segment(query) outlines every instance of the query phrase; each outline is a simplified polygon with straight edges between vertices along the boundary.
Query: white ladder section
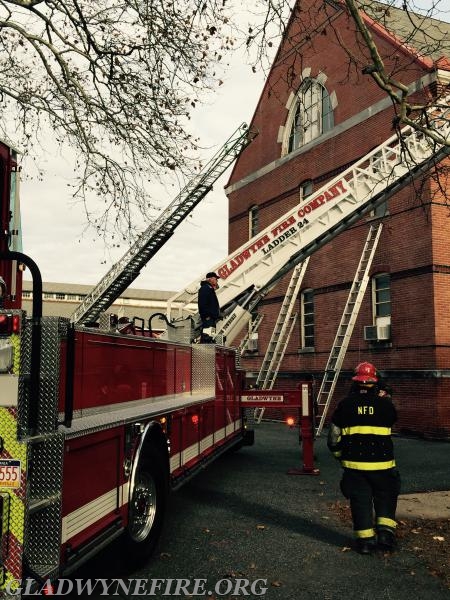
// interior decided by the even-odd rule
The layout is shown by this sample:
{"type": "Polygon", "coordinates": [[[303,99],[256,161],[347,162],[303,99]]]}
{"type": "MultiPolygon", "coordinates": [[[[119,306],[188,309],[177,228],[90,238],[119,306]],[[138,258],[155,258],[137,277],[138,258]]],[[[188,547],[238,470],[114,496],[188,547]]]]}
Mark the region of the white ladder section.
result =
{"type": "Polygon", "coordinates": [[[249,349],[249,345],[251,342],[253,334],[256,334],[263,319],[265,315],[258,313],[250,325],[249,330],[247,334],[241,341],[238,348],[241,354],[249,349]]]}
{"type": "Polygon", "coordinates": [[[193,178],[161,214],[140,236],[137,240],[118,262],[109,271],[73,313],[70,320],[76,324],[84,324],[95,320],[101,311],[105,311],[138,276],[140,271],[167,241],[173,234],[175,230],[193,210],[210,190],[215,182],[232,163],[239,154],[254,138],[256,134],[249,131],[246,124],[242,124],[205,166],[200,173],[193,178]]]}
{"type": "Polygon", "coordinates": [[[377,225],[370,226],[365,244],[356,272],[353,282],[341,319],[333,345],[326,365],[325,371],[317,397],[317,407],[320,414],[320,421],[316,431],[316,438],[321,434],[332,397],[351,337],[369,280],[370,269],[383,226],[381,222],[377,225]]]}
{"type": "MultiPolygon", "coordinates": [[[[256,385],[257,389],[272,389],[274,384],[294,326],[297,319],[297,313],[293,314],[293,309],[297,300],[300,287],[309,262],[309,256],[305,261],[295,267],[293,272],[276,322],[256,381],[256,385]]],[[[264,407],[255,409],[255,419],[260,422],[264,413],[264,407]]]]}
{"type": "MultiPolygon", "coordinates": [[[[250,297],[250,291],[255,291],[256,296],[267,287],[272,285],[308,256],[320,248],[381,203],[386,201],[416,177],[424,173],[450,153],[450,109],[447,104],[450,97],[442,100],[442,110],[432,109],[427,114],[428,124],[441,139],[441,143],[432,140],[424,134],[407,126],[399,134],[394,135],[296,206],[212,268],[221,278],[217,296],[221,307],[236,305],[220,323],[216,333],[226,336],[228,344],[239,335],[247,315],[243,314],[250,297]]],[[[177,302],[180,308],[192,302],[198,290],[199,282],[197,278],[181,292],[170,299],[169,304],[177,302]]]]}

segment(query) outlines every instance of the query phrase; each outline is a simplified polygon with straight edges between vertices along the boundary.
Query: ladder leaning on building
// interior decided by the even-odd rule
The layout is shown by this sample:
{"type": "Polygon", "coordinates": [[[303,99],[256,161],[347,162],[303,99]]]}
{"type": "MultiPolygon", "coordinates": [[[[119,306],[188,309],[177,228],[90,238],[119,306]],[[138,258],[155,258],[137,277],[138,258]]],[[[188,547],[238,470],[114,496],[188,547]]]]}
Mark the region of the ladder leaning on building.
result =
{"type": "Polygon", "coordinates": [[[332,397],[359,312],[368,283],[370,270],[383,226],[381,222],[376,226],[371,224],[367,237],[349,294],[328,359],[323,377],[316,400],[319,422],[316,431],[316,437],[321,434],[332,397]]]}
{"type": "MultiPolygon", "coordinates": [[[[296,302],[301,284],[309,262],[309,257],[294,268],[287,290],[264,357],[260,369],[256,382],[256,387],[260,389],[273,389],[274,384],[291,335],[292,331],[297,319],[297,313],[293,313],[293,309],[296,302]]],[[[264,407],[255,409],[255,420],[260,423],[264,414],[264,407]]]]}

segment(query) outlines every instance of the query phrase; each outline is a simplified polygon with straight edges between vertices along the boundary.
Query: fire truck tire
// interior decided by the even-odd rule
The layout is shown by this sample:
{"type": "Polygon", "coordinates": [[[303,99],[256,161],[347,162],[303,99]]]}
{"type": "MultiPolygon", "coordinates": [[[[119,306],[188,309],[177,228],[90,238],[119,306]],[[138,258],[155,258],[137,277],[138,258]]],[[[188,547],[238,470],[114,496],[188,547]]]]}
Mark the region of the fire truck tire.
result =
{"type": "Polygon", "coordinates": [[[161,451],[153,445],[140,457],[137,469],[134,488],[129,504],[129,516],[124,538],[125,556],[131,567],[135,566],[149,558],[154,550],[162,529],[167,501],[168,489],[168,475],[165,461],[161,451]]]}

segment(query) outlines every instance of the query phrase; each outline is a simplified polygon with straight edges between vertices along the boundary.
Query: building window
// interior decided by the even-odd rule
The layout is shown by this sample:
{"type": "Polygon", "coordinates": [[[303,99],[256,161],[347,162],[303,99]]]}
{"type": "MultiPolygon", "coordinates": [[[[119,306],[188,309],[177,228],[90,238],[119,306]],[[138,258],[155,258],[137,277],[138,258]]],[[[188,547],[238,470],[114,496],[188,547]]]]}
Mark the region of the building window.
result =
{"type": "Polygon", "coordinates": [[[249,239],[253,238],[259,231],[259,207],[255,205],[249,209],[249,216],[248,220],[249,224],[249,239]]]}
{"type": "Polygon", "coordinates": [[[314,293],[312,289],[307,289],[302,292],[300,297],[301,309],[301,345],[302,349],[307,348],[314,348],[314,293]]]}
{"type": "Polygon", "coordinates": [[[66,298],[66,297],[65,293],[55,293],[55,298],[58,300],[65,300],[66,298]]]}
{"type": "Polygon", "coordinates": [[[32,293],[29,291],[22,291],[22,298],[27,299],[28,299],[32,297],[32,293]]]}
{"type": "Polygon", "coordinates": [[[292,105],[288,119],[287,132],[288,130],[288,152],[291,152],[300,147],[310,142],[331,129],[334,125],[333,109],[330,97],[326,88],[319,82],[308,77],[302,84],[292,105]]]}
{"type": "Polygon", "coordinates": [[[300,185],[299,190],[299,201],[301,202],[313,193],[313,184],[312,180],[306,180],[300,185]]]}
{"type": "Polygon", "coordinates": [[[376,218],[381,218],[385,217],[388,213],[388,205],[387,201],[384,201],[376,207],[371,211],[370,216],[376,218]]]}
{"type": "Polygon", "coordinates": [[[44,299],[52,299],[54,298],[54,294],[49,292],[44,292],[43,295],[44,299]]]}
{"type": "Polygon", "coordinates": [[[379,324],[382,325],[390,323],[391,311],[391,296],[390,275],[386,273],[374,275],[372,281],[372,299],[373,313],[375,324],[379,324]]]}

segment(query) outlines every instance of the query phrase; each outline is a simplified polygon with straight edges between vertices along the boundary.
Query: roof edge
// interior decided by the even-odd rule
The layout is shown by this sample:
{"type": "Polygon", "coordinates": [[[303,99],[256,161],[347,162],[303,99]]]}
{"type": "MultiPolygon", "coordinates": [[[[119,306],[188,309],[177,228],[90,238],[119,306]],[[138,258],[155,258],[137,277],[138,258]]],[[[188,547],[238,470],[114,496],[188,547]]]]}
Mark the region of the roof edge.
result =
{"type": "Polygon", "coordinates": [[[369,27],[375,31],[379,35],[390,42],[405,54],[411,56],[424,68],[430,70],[435,69],[435,61],[430,57],[422,55],[413,47],[407,44],[394,34],[388,31],[385,27],[375,20],[362,10],[360,12],[363,19],[369,27]]]}

